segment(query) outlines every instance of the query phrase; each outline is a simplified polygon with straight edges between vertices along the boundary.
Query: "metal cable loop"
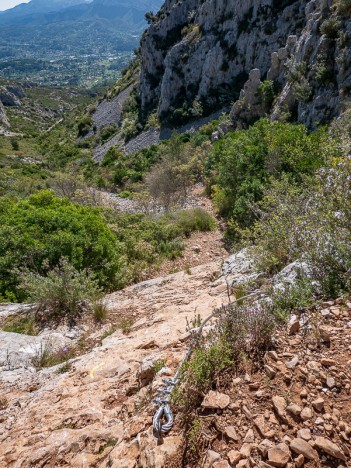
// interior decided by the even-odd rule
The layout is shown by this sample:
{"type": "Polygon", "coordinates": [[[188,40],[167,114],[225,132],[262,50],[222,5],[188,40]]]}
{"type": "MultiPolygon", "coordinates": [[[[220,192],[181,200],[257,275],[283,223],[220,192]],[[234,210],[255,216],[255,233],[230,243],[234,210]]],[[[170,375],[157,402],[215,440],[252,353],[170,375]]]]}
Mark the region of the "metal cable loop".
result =
{"type": "MultiPolygon", "coordinates": [[[[161,443],[163,437],[165,437],[171,430],[174,423],[174,419],[172,411],[170,407],[170,401],[171,395],[174,389],[178,384],[181,371],[183,364],[189,360],[193,351],[193,347],[189,347],[183,359],[179,365],[176,373],[173,378],[163,379],[162,378],[164,385],[157,390],[158,396],[152,400],[156,404],[155,407],[157,410],[153,418],[154,435],[158,439],[158,443],[161,443]],[[166,422],[162,422],[164,418],[166,422]]],[[[210,320],[216,316],[217,310],[205,319],[198,328],[191,330],[192,335],[200,335],[202,332],[205,326],[210,320]]],[[[261,290],[235,300],[231,303],[234,303],[262,294],[261,290]]]]}

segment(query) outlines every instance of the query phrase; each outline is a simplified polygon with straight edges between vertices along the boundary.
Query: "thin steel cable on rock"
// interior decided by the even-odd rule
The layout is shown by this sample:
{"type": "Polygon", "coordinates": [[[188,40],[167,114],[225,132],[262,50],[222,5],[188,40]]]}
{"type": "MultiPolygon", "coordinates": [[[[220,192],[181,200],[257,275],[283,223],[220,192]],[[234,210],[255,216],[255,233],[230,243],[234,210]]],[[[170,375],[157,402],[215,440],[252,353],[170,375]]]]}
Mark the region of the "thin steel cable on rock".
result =
{"type": "MultiPolygon", "coordinates": [[[[180,381],[179,379],[182,367],[191,357],[193,350],[193,346],[189,346],[183,359],[180,363],[176,372],[173,378],[163,379],[162,378],[164,385],[157,390],[158,396],[152,400],[155,404],[156,412],[153,418],[154,435],[160,444],[162,442],[162,438],[168,434],[172,430],[174,423],[174,417],[170,405],[171,394],[180,381]]],[[[212,314],[203,321],[199,327],[191,330],[190,333],[194,336],[200,336],[205,326],[210,320],[216,316],[218,309],[216,309],[212,314]]],[[[249,298],[263,294],[262,291],[258,291],[232,301],[231,304],[248,299],[249,298]]]]}

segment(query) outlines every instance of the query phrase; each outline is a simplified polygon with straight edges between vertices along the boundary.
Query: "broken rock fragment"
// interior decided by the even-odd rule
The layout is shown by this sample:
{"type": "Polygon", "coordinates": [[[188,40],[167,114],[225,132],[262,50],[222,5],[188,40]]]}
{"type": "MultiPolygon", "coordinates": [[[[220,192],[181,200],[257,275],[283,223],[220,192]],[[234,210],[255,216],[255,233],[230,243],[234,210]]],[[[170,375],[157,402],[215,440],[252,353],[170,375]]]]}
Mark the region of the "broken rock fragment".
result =
{"type": "Polygon", "coordinates": [[[228,395],[221,393],[213,391],[211,391],[207,394],[206,394],[204,399],[202,403],[202,407],[206,408],[217,409],[224,409],[229,406],[230,402],[230,398],[228,395]]]}
{"type": "Polygon", "coordinates": [[[320,450],[337,459],[344,461],[346,461],[346,458],[344,454],[340,448],[334,443],[327,439],[323,437],[317,437],[315,441],[315,446],[320,449],[320,450]]]}
{"type": "Polygon", "coordinates": [[[316,450],[314,450],[310,444],[304,440],[300,438],[295,438],[297,439],[293,439],[290,445],[290,449],[294,452],[300,455],[301,454],[306,458],[310,460],[316,461],[320,458],[316,450]]]}

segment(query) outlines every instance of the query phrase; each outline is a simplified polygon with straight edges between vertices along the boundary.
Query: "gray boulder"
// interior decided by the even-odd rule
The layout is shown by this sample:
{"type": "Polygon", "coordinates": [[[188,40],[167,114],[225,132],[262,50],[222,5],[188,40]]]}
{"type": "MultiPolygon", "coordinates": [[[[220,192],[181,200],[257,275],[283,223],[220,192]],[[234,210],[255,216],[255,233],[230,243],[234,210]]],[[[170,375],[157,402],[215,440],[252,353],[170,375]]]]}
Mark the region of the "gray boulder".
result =
{"type": "Polygon", "coordinates": [[[11,92],[5,87],[0,87],[0,102],[5,106],[12,107],[21,105],[21,102],[15,94],[11,92]]]}
{"type": "Polygon", "coordinates": [[[10,125],[10,124],[7,117],[4,107],[1,101],[0,102],[0,124],[1,124],[6,127],[9,127],[10,125]]]}

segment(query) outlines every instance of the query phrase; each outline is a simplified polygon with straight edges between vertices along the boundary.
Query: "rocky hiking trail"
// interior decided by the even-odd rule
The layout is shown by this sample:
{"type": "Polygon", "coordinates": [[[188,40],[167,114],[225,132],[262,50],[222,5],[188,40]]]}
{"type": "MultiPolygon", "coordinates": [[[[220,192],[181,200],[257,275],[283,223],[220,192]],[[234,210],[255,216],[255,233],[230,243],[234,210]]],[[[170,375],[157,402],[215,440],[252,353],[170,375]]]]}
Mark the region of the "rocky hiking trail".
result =
{"type": "MultiPolygon", "coordinates": [[[[292,317],[287,327],[281,327],[276,334],[272,350],[266,353],[262,365],[248,361],[239,373],[232,373],[216,383],[215,390],[204,396],[197,418],[201,421],[201,433],[196,446],[197,456],[193,458],[191,450],[184,455],[186,442],[177,414],[173,429],[160,446],[153,435],[152,420],[155,411],[152,400],[165,377],[173,376],[186,351],[189,321],[199,314],[203,319],[228,302],[230,293],[236,286],[258,276],[250,258],[245,250],[229,257],[222,244],[220,229],[213,232],[195,234],[188,241],[183,258],[164,264],[158,271],[148,272],[145,281],[106,296],[109,317],[103,327],[88,323],[70,330],[44,330],[43,336],[36,337],[0,332],[0,460],[0,467],[96,467],[111,468],[200,466],[204,468],[248,467],[351,467],[351,407],[350,388],[351,366],[351,303],[344,299],[322,303],[317,307],[292,317]],[[90,344],[62,372],[62,365],[37,371],[24,358],[40,348],[43,338],[57,334],[59,346],[80,346],[83,339],[90,344]],[[7,345],[17,358],[12,361],[6,354],[7,345]]],[[[20,313],[17,306],[0,307],[0,322],[6,316],[20,313]]],[[[294,269],[292,265],[279,275],[279,280],[293,278],[294,269]]],[[[210,201],[202,198],[198,203],[211,213],[210,201]]],[[[26,305],[24,313],[32,308],[26,305]]]]}
{"type": "Polygon", "coordinates": [[[140,458],[142,466],[164,466],[159,461],[166,452],[178,452],[182,443],[181,437],[173,433],[163,446],[157,447],[151,431],[152,410],[149,385],[153,378],[153,369],[156,362],[164,362],[163,376],[171,373],[181,359],[186,345],[179,339],[186,331],[186,318],[191,319],[195,311],[204,317],[226,300],[226,287],[221,279],[214,281],[221,265],[218,261],[193,268],[192,275],[182,272],[140,283],[108,296],[108,305],[112,316],[126,318],[133,322],[127,335],[118,329],[89,353],[74,360],[70,371],[60,375],[54,367],[37,373],[30,370],[3,371],[0,378],[1,395],[7,398],[7,407],[0,412],[0,466],[116,466],[132,466],[140,458]],[[143,439],[138,445],[128,447],[137,435],[143,439]]]}
{"type": "MultiPolygon", "coordinates": [[[[148,280],[112,294],[106,297],[109,314],[107,322],[102,328],[92,324],[80,325],[68,331],[63,325],[54,330],[45,330],[37,337],[0,332],[1,347],[0,356],[0,466],[75,466],[79,467],[102,466],[132,466],[141,455],[135,455],[133,464],[115,451],[126,450],[126,441],[145,431],[145,437],[150,437],[150,453],[145,452],[142,466],[161,466],[157,460],[163,453],[179,447],[180,438],[174,433],[163,447],[157,447],[150,431],[152,418],[151,389],[155,363],[164,363],[163,376],[173,371],[184,354],[186,343],[178,340],[186,331],[187,321],[194,317],[195,312],[203,317],[226,301],[227,288],[223,278],[217,280],[224,258],[228,255],[223,246],[221,233],[218,229],[212,232],[193,234],[187,241],[183,257],[163,264],[159,270],[147,272],[148,280]],[[60,373],[61,365],[37,371],[32,367],[30,359],[49,337],[62,347],[75,346],[83,339],[93,346],[89,352],[72,360],[68,372],[60,373]],[[168,275],[170,271],[183,270],[184,266],[187,270],[168,275]],[[116,453],[110,455],[112,448],[116,453]]],[[[32,306],[11,305],[0,307],[0,325],[6,317],[29,313],[32,306]]],[[[200,188],[195,188],[192,195],[197,205],[212,212],[212,204],[203,197],[200,188]]]]}
{"type": "MultiPolygon", "coordinates": [[[[255,275],[247,255],[243,252],[231,257],[223,264],[217,260],[193,268],[190,275],[184,271],[139,283],[107,297],[111,321],[128,320],[128,330],[117,329],[88,353],[75,359],[67,373],[58,373],[59,366],[36,372],[30,369],[2,371],[0,379],[2,403],[6,395],[7,402],[0,412],[0,466],[19,467],[165,467],[195,466],[183,460],[185,443],[177,419],[174,429],[160,446],[152,434],[153,405],[151,400],[163,377],[173,375],[186,350],[186,324],[195,312],[203,317],[210,315],[213,309],[228,302],[227,284],[237,284],[255,275]],[[162,368],[154,375],[155,364],[162,368]]],[[[248,362],[245,371],[238,375],[232,375],[230,381],[205,395],[200,413],[207,444],[199,446],[201,463],[196,466],[220,468],[233,466],[246,467],[341,467],[350,466],[351,407],[350,390],[351,348],[350,327],[351,304],[340,301],[322,304],[313,314],[319,314],[318,330],[310,333],[308,324],[316,323],[311,317],[292,317],[287,329],[282,329],[277,333],[275,350],[266,353],[262,367],[258,369],[248,362]]],[[[101,336],[102,330],[95,331],[95,337],[101,336]]]]}

